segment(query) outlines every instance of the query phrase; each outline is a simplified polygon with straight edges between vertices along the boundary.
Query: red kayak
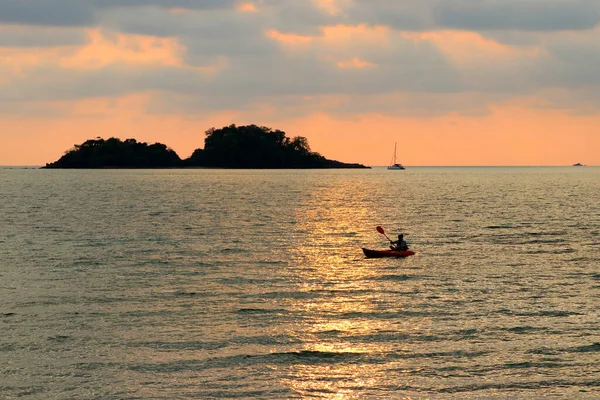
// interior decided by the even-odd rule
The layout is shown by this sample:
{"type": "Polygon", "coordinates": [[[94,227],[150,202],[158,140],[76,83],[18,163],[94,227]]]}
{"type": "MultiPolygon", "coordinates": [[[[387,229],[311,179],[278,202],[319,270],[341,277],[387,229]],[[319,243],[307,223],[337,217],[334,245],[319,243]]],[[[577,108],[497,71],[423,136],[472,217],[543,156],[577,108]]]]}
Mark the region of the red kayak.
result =
{"type": "Polygon", "coordinates": [[[362,248],[364,253],[367,258],[372,258],[395,257],[407,257],[416,254],[414,251],[408,250],[404,251],[386,250],[373,250],[362,248]]]}

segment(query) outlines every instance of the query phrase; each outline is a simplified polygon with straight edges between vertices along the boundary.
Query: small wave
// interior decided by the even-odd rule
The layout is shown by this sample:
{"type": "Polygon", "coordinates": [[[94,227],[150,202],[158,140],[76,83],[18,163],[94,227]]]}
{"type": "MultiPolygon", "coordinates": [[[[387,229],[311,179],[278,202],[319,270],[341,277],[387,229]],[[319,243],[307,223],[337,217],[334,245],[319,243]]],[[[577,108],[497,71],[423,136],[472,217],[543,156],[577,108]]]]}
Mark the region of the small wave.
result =
{"type": "Polygon", "coordinates": [[[67,341],[72,338],[71,337],[66,335],[56,335],[48,338],[49,341],[59,342],[63,342],[67,341]]]}
{"type": "Polygon", "coordinates": [[[269,355],[273,356],[288,355],[301,358],[330,358],[351,356],[355,356],[363,354],[358,352],[331,352],[325,351],[305,350],[294,352],[272,353],[269,355]]]}
{"type": "Polygon", "coordinates": [[[569,352],[578,353],[599,352],[600,352],[600,342],[596,342],[591,345],[583,346],[576,347],[569,350],[569,352]]]}
{"type": "Polygon", "coordinates": [[[543,311],[528,313],[515,313],[514,315],[518,316],[539,317],[566,317],[570,316],[583,315],[583,314],[576,312],[571,311],[555,310],[547,310],[543,311]]]}
{"type": "Polygon", "coordinates": [[[572,249],[564,249],[560,250],[556,249],[551,249],[549,250],[531,250],[523,251],[523,254],[532,254],[530,255],[539,254],[557,254],[555,255],[562,254],[568,254],[573,253],[576,251],[572,249]]]}
{"type": "Polygon", "coordinates": [[[283,313],[287,311],[283,309],[272,309],[250,308],[242,308],[237,311],[238,314],[266,314],[283,313]]]}
{"type": "MultiPolygon", "coordinates": [[[[514,243],[517,244],[554,244],[567,243],[567,241],[563,239],[532,239],[528,240],[515,240],[514,243]]],[[[562,249],[556,248],[557,252],[558,251],[562,249]]]]}
{"type": "Polygon", "coordinates": [[[467,336],[474,335],[478,333],[478,330],[474,328],[470,328],[472,329],[466,329],[460,330],[456,332],[458,335],[462,335],[467,336]]]}
{"type": "Polygon", "coordinates": [[[282,260],[262,260],[254,262],[259,265],[282,265],[286,264],[286,262],[282,260]]]}
{"type": "Polygon", "coordinates": [[[275,292],[267,292],[260,295],[261,298],[266,299],[303,299],[307,300],[314,299],[321,297],[322,295],[321,293],[314,291],[279,291],[275,292]]]}
{"type": "Polygon", "coordinates": [[[339,314],[339,317],[345,319],[378,319],[393,320],[402,317],[430,317],[434,316],[439,317],[445,317],[455,315],[454,313],[426,310],[428,311],[402,310],[396,310],[398,311],[378,312],[348,312],[339,314]]]}
{"type": "Polygon", "coordinates": [[[320,336],[331,337],[335,337],[339,336],[344,333],[343,331],[336,329],[330,329],[332,330],[321,331],[316,333],[320,336]]]}
{"type": "Polygon", "coordinates": [[[163,372],[201,371],[211,368],[228,368],[235,366],[261,364],[276,364],[280,365],[301,364],[327,364],[345,362],[350,362],[364,357],[365,353],[351,352],[337,352],[302,350],[304,351],[278,352],[263,354],[245,354],[199,360],[186,360],[162,363],[153,363],[133,364],[125,365],[121,367],[132,371],[141,372],[163,372]]]}
{"type": "Polygon", "coordinates": [[[269,359],[274,359],[279,362],[285,362],[320,363],[342,362],[354,360],[363,357],[366,353],[354,352],[335,352],[325,351],[303,350],[302,351],[292,352],[271,353],[265,356],[269,359]]]}
{"type": "Polygon", "coordinates": [[[524,334],[535,331],[544,331],[548,329],[544,328],[540,328],[531,326],[519,326],[517,327],[507,328],[506,331],[519,334],[524,334]]]}
{"type": "Polygon", "coordinates": [[[486,226],[485,229],[512,229],[515,227],[512,225],[489,225],[491,226],[486,226]]]}
{"type": "MultiPolygon", "coordinates": [[[[532,236],[536,237],[537,236],[563,236],[566,234],[563,232],[525,232],[525,233],[518,235],[525,237],[532,236]]],[[[561,241],[565,241],[564,239],[560,239],[561,241]]]]}
{"type": "Polygon", "coordinates": [[[519,369],[540,368],[560,368],[565,367],[565,364],[560,362],[521,362],[517,363],[510,363],[504,364],[504,369],[519,369]]]}
{"type": "Polygon", "coordinates": [[[121,364],[113,363],[112,363],[90,362],[92,363],[82,363],[74,364],[74,368],[75,367],[80,370],[85,371],[92,371],[102,369],[119,367],[120,365],[121,364]]]}
{"type": "Polygon", "coordinates": [[[554,355],[558,355],[560,352],[560,350],[552,348],[544,347],[541,348],[533,349],[526,352],[528,354],[543,355],[547,356],[554,355]]]}
{"type": "Polygon", "coordinates": [[[557,355],[561,353],[591,353],[600,352],[600,342],[595,342],[594,344],[567,348],[553,348],[543,347],[531,350],[526,353],[532,354],[541,355],[557,355]]]}
{"type": "Polygon", "coordinates": [[[402,274],[403,275],[384,275],[373,278],[372,279],[372,280],[377,281],[405,281],[416,278],[414,276],[402,274]]]}
{"type": "Polygon", "coordinates": [[[278,280],[270,280],[267,278],[263,279],[249,278],[243,277],[239,277],[232,277],[222,278],[218,279],[219,283],[226,285],[241,285],[245,284],[256,285],[271,285],[278,280]]]}
{"type": "Polygon", "coordinates": [[[345,340],[352,343],[394,343],[407,341],[429,343],[442,342],[448,338],[435,335],[427,335],[419,333],[389,332],[383,332],[381,333],[375,333],[360,335],[349,333],[340,336],[345,340]]]}
{"type": "Polygon", "coordinates": [[[144,347],[161,350],[218,350],[227,347],[228,344],[225,342],[209,342],[193,341],[171,342],[153,341],[151,342],[132,342],[128,343],[128,347],[144,347]]]}
{"type": "Polygon", "coordinates": [[[233,345],[251,345],[270,346],[297,345],[301,344],[298,339],[289,335],[282,334],[280,335],[241,336],[215,341],[151,341],[129,342],[127,345],[131,347],[144,347],[153,349],[170,351],[175,350],[194,350],[212,351],[225,349],[233,345]]]}
{"type": "Polygon", "coordinates": [[[192,297],[196,296],[199,293],[194,292],[178,291],[177,290],[174,294],[175,296],[179,296],[192,297]]]}
{"type": "MultiPolygon", "coordinates": [[[[497,313],[505,315],[527,317],[565,317],[579,315],[583,315],[580,313],[571,311],[555,310],[546,310],[534,312],[518,312],[513,310],[505,309],[498,309],[497,313]]],[[[540,296],[536,298],[544,298],[540,296]]]]}
{"type": "Polygon", "coordinates": [[[337,237],[354,237],[358,235],[356,232],[342,232],[338,233],[331,233],[326,236],[337,237]]]}
{"type": "Polygon", "coordinates": [[[86,304],[87,303],[94,304],[106,304],[122,302],[127,302],[131,300],[130,298],[122,297],[89,297],[85,299],[86,304]]]}
{"type": "Polygon", "coordinates": [[[442,352],[415,353],[399,353],[392,356],[395,358],[405,359],[436,358],[461,358],[472,359],[488,355],[491,352],[485,351],[475,351],[471,352],[459,350],[454,351],[442,352]]]}
{"type": "Polygon", "coordinates": [[[221,249],[217,252],[222,253],[245,253],[248,251],[243,249],[237,248],[223,248],[225,249],[221,249]]]}
{"type": "Polygon", "coordinates": [[[573,387],[600,387],[600,381],[596,380],[579,381],[553,380],[551,381],[514,382],[505,384],[497,383],[493,383],[478,385],[471,385],[443,388],[438,390],[439,393],[459,393],[474,392],[488,390],[522,389],[533,390],[538,390],[542,388],[573,387]]]}

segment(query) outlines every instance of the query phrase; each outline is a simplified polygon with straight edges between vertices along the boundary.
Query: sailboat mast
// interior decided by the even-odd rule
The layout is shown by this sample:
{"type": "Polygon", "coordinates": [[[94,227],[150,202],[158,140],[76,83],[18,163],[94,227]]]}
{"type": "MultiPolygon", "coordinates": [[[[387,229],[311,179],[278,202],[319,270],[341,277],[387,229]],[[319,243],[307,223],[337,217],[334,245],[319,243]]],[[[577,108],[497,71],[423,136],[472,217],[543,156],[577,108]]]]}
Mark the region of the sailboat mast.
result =
{"type": "Polygon", "coordinates": [[[399,164],[397,161],[397,142],[395,142],[394,147],[393,159],[392,162],[390,166],[388,166],[388,170],[403,170],[405,169],[403,165],[399,164]]]}

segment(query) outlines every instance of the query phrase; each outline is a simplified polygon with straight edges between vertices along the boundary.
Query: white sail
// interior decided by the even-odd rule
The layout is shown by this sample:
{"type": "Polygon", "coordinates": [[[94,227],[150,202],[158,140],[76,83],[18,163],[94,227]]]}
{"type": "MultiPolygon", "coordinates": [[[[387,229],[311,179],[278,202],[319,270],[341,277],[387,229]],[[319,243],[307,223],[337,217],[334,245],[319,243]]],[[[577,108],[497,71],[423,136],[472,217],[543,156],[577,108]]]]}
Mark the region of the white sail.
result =
{"type": "Polygon", "coordinates": [[[405,168],[402,164],[398,163],[397,162],[397,143],[395,142],[393,157],[391,164],[386,168],[389,170],[405,170],[405,168]]]}

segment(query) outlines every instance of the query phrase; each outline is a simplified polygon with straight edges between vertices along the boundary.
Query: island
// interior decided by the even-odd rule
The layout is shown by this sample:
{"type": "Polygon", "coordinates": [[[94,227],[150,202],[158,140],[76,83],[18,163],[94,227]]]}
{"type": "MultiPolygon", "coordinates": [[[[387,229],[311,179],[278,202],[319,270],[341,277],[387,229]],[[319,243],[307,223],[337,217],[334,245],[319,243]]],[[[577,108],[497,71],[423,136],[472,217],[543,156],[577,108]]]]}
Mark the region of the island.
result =
{"type": "Polygon", "coordinates": [[[205,132],[206,136],[204,148],[195,150],[189,158],[181,159],[174,150],[161,143],[149,144],[132,139],[121,140],[113,137],[108,139],[98,138],[89,140],[68,150],[59,160],[46,164],[45,168],[203,168],[260,169],[303,169],[326,168],[371,168],[357,163],[346,163],[328,159],[311,150],[306,138],[299,136],[289,139],[284,131],[267,127],[254,125],[238,126],[234,124],[219,129],[211,128],[205,132]]]}
{"type": "Polygon", "coordinates": [[[577,167],[581,167],[586,166],[580,163],[575,163],[577,164],[573,164],[572,166],[577,167]]]}

